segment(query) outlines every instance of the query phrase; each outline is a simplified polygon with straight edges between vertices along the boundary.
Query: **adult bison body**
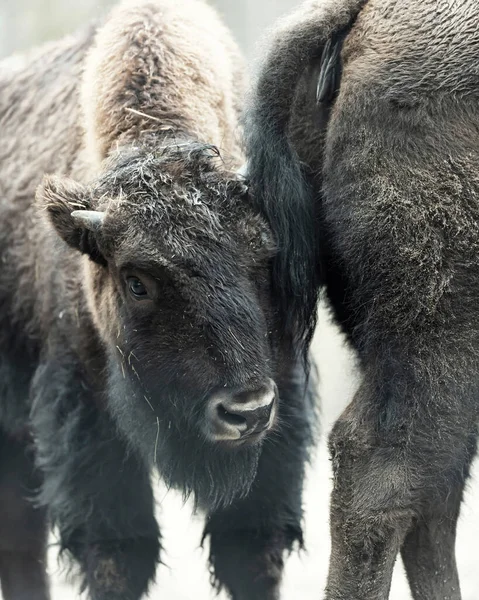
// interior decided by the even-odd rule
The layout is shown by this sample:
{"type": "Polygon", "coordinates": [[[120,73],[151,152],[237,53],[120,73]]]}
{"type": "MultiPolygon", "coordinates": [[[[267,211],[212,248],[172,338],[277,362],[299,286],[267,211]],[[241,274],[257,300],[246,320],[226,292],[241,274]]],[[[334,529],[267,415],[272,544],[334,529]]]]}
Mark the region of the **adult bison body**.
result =
{"type": "Polygon", "coordinates": [[[237,140],[237,119],[242,89],[242,61],[228,32],[210,8],[198,1],[140,1],[121,5],[100,25],[0,66],[0,119],[2,134],[0,194],[0,495],[4,517],[0,525],[0,576],[6,600],[48,598],[44,558],[47,517],[59,528],[62,548],[78,561],[91,597],[97,600],[140,599],[153,577],[161,548],[149,476],[155,465],[166,483],[191,495],[208,516],[205,534],[211,541],[210,557],[217,586],[226,586],[235,599],[276,599],[285,551],[301,538],[301,496],[303,467],[311,437],[311,406],[302,374],[281,331],[270,289],[270,260],[276,249],[269,228],[249,202],[244,182],[235,172],[241,158],[237,140]]]}
{"type": "Polygon", "coordinates": [[[329,441],[335,474],[331,508],[332,553],[326,595],[327,600],[385,600],[389,594],[393,565],[401,552],[415,600],[461,599],[454,553],[455,532],[463,490],[475,451],[479,403],[479,153],[478,4],[473,0],[454,2],[431,0],[320,0],[307,3],[279,25],[259,75],[248,114],[247,130],[250,188],[278,237],[281,253],[275,260],[274,290],[282,296],[282,307],[306,334],[314,324],[314,308],[320,287],[324,284],[338,321],[358,353],[363,379],[353,400],[335,426],[329,441]]]}

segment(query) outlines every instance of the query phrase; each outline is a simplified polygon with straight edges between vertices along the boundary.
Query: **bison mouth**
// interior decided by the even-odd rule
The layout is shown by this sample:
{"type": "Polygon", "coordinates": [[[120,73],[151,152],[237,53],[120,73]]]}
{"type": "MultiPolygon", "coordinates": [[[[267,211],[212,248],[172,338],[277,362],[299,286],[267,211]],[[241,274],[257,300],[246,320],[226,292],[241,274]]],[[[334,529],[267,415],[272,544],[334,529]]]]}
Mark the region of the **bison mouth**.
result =
{"type": "MultiPolygon", "coordinates": [[[[156,403],[146,402],[143,392],[134,381],[119,374],[111,373],[109,385],[109,408],[120,430],[129,443],[152,468],[156,468],[166,485],[180,490],[185,498],[192,497],[196,507],[209,511],[225,507],[248,494],[256,476],[261,449],[261,440],[274,421],[277,400],[275,394],[268,419],[268,426],[252,427],[247,435],[239,436],[237,440],[227,440],[221,443],[205,436],[203,419],[192,419],[192,412],[188,413],[184,410],[186,405],[192,405],[191,399],[173,398],[156,403]]],[[[238,418],[225,415],[226,420],[235,427],[243,428],[243,422],[238,418]]]]}

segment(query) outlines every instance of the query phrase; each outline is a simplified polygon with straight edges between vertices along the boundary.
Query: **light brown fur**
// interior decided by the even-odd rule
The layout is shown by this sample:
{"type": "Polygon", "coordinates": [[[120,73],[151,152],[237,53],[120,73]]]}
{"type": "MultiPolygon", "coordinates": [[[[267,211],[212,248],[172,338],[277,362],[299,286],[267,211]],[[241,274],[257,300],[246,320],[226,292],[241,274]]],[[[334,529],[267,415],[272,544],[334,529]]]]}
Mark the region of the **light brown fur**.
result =
{"type": "Polygon", "coordinates": [[[97,173],[102,159],[119,145],[133,142],[163,130],[167,133],[187,132],[200,141],[216,145],[237,163],[241,160],[237,122],[244,85],[242,57],[230,34],[211,7],[198,0],[125,1],[117,6],[99,28],[89,27],[79,33],[45,45],[15,60],[7,59],[0,64],[0,125],[2,132],[2,147],[0,151],[0,192],[3,197],[34,189],[45,172],[69,175],[81,181],[97,173]],[[149,45],[158,60],[145,62],[146,52],[135,52],[134,47],[141,48],[149,45]],[[126,109],[142,112],[149,117],[143,117],[126,109]],[[22,182],[17,181],[20,169],[22,182]]]}
{"type": "Polygon", "coordinates": [[[212,8],[202,2],[191,1],[164,0],[160,3],[145,0],[124,2],[115,9],[105,25],[99,31],[86,59],[81,91],[82,104],[85,120],[86,146],[91,156],[101,160],[116,146],[158,134],[158,130],[168,132],[184,131],[202,141],[210,143],[239,158],[237,121],[243,82],[241,58],[230,34],[220,21],[212,8]]]}

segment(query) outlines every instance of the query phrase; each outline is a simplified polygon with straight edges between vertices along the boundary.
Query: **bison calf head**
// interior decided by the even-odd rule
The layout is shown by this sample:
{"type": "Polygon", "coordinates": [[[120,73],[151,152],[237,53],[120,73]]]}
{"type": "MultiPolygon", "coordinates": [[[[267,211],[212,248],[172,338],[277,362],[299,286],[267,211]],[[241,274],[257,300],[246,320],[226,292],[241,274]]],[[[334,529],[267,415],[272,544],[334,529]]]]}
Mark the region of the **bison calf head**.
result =
{"type": "Polygon", "coordinates": [[[39,195],[57,232],[70,245],[90,257],[83,264],[82,282],[93,320],[108,354],[108,403],[124,435],[150,460],[155,462],[168,483],[194,493],[197,501],[210,507],[230,502],[234,497],[247,493],[254,478],[262,439],[275,422],[277,402],[271,339],[273,310],[269,290],[269,266],[274,246],[267,226],[249,204],[243,181],[225,170],[214,148],[192,145],[168,146],[158,152],[140,151],[118,154],[97,182],[88,187],[55,178],[46,178],[39,195]]]}

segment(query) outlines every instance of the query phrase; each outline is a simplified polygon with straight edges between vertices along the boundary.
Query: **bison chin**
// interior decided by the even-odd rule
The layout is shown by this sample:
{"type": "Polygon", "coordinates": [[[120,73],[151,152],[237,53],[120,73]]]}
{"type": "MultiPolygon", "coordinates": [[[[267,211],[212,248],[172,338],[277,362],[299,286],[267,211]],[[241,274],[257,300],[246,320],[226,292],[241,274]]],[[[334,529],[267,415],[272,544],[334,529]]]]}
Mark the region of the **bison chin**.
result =
{"type": "Polygon", "coordinates": [[[196,508],[209,511],[227,506],[237,499],[246,496],[250,490],[256,475],[262,445],[228,448],[205,440],[199,425],[195,426],[191,414],[185,414],[180,408],[186,405],[181,399],[163,398],[160,404],[150,402],[145,394],[128,377],[124,379],[120,373],[110,374],[109,397],[109,408],[115,419],[120,431],[134,451],[139,452],[151,466],[156,466],[167,486],[182,490],[185,499],[192,496],[196,508]]]}
{"type": "Polygon", "coordinates": [[[250,490],[256,475],[260,451],[259,447],[245,447],[236,450],[219,448],[209,442],[202,444],[198,438],[180,439],[171,435],[157,451],[158,468],[166,483],[182,491],[185,499],[192,496],[194,500],[195,508],[210,511],[227,506],[237,499],[246,496],[250,490]]]}

